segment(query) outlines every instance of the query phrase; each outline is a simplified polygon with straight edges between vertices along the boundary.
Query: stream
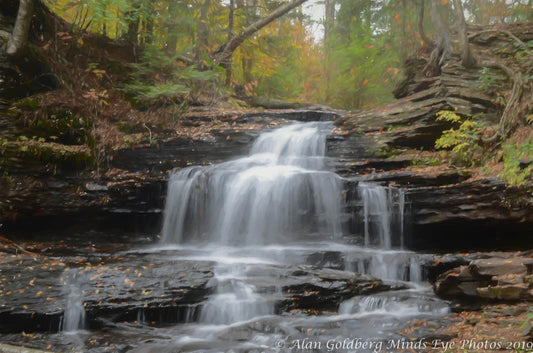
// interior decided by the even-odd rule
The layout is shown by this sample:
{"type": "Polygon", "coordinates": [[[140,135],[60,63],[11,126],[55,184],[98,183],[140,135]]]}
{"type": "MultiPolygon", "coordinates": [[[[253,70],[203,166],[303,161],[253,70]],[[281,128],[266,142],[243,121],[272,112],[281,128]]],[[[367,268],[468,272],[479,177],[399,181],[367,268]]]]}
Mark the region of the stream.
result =
{"type": "MultiPolygon", "coordinates": [[[[435,296],[431,287],[425,280],[423,265],[432,256],[403,249],[407,225],[408,202],[402,190],[370,183],[357,182],[356,196],[348,200],[345,179],[328,170],[325,139],[332,128],[330,121],[293,124],[263,133],[256,140],[248,156],[207,167],[194,166],[175,171],[170,177],[162,231],[159,242],[120,250],[119,257],[100,267],[63,269],[58,297],[62,295],[64,312],[56,326],[58,332],[36,333],[36,337],[64,351],[103,352],[395,352],[407,349],[423,350],[435,336],[433,332],[449,314],[449,305],[435,296]],[[135,275],[126,274],[126,268],[136,268],[135,275]],[[413,330],[413,322],[423,323],[413,330]]],[[[99,254],[101,259],[111,255],[99,254]]]]}

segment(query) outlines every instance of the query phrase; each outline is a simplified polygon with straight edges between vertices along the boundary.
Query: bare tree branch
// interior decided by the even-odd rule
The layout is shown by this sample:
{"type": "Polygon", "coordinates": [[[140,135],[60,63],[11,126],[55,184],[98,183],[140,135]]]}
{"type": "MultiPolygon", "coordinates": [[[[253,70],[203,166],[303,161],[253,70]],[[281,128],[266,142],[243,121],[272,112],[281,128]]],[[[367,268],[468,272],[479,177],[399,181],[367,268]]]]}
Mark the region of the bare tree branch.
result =
{"type": "Polygon", "coordinates": [[[250,36],[276,19],[284,15],[293,9],[307,1],[308,0],[294,0],[279,7],[267,16],[260,19],[252,24],[225,44],[216,51],[220,53],[216,57],[217,64],[224,63],[231,57],[233,53],[244,41],[244,40],[250,36]]]}

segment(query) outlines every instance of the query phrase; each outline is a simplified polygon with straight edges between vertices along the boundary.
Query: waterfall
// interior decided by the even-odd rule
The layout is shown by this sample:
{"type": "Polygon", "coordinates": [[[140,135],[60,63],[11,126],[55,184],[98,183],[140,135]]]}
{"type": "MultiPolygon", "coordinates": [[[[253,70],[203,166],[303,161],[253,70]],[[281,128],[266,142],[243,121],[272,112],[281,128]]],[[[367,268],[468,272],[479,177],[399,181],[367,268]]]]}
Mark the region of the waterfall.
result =
{"type": "Polygon", "coordinates": [[[324,170],[325,140],[332,123],[312,123],[291,125],[261,135],[252,148],[249,156],[231,161],[206,167],[191,167],[173,173],[170,178],[162,235],[162,242],[169,244],[200,243],[218,243],[224,245],[255,245],[287,242],[304,235],[317,234],[334,238],[342,235],[340,218],[341,210],[341,179],[335,174],[324,170]]]}
{"type": "Polygon", "coordinates": [[[199,322],[222,325],[273,314],[273,303],[265,299],[247,279],[248,264],[220,261],[225,258],[224,246],[241,247],[288,243],[304,237],[337,238],[342,235],[340,215],[342,206],[341,179],[335,174],[324,170],[326,136],[332,127],[331,123],[314,122],[302,124],[295,124],[262,134],[252,147],[249,156],[223,163],[206,167],[190,167],[174,173],[170,176],[161,242],[168,244],[218,244],[221,250],[216,253],[218,259],[211,285],[216,289],[200,310],[199,322]]]}
{"type": "Polygon", "coordinates": [[[358,193],[360,200],[360,219],[364,241],[364,247],[370,250],[346,258],[346,267],[357,272],[369,274],[385,280],[418,282],[422,281],[422,268],[417,254],[403,250],[404,244],[405,216],[406,208],[405,193],[401,188],[386,187],[372,183],[360,182],[358,186],[358,193]]]}
{"type": "MultiPolygon", "coordinates": [[[[261,134],[254,143],[248,156],[215,165],[190,167],[172,173],[169,181],[161,243],[184,245],[206,251],[205,259],[214,261],[213,277],[207,285],[213,290],[196,317],[199,323],[210,325],[226,325],[274,314],[275,299],[283,295],[280,288],[259,289],[254,285],[257,281],[257,268],[261,263],[280,264],[286,261],[298,263],[298,257],[307,250],[297,250],[299,242],[307,245],[313,242],[340,243],[344,234],[341,217],[344,207],[342,193],[343,179],[326,169],[326,137],[332,126],[331,122],[298,123],[261,134]],[[274,248],[281,249],[280,253],[288,252],[282,260],[274,254],[274,248]]],[[[343,254],[345,269],[373,275],[384,280],[397,281],[421,281],[421,272],[417,254],[403,250],[404,215],[406,206],[403,190],[367,183],[359,183],[357,193],[361,202],[360,215],[365,247],[348,247],[343,254]]],[[[358,312],[405,309],[402,298],[390,298],[372,299],[365,301],[346,300],[341,306],[342,312],[358,312]]],[[[426,299],[413,303],[408,302],[406,311],[413,309],[415,305],[425,305],[426,299]]],[[[421,306],[419,312],[425,312],[421,306]]]]}

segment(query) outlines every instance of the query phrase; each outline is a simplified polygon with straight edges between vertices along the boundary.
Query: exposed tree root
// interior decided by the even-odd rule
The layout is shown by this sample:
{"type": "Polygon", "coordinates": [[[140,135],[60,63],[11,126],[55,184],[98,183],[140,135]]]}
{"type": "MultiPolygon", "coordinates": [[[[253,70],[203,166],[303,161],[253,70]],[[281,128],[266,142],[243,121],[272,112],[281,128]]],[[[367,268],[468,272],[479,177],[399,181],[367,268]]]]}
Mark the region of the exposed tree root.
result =
{"type": "Polygon", "coordinates": [[[516,72],[507,66],[499,62],[494,62],[484,61],[479,64],[484,67],[500,69],[506,73],[513,81],[512,91],[498,124],[498,129],[495,134],[487,138],[482,137],[482,142],[486,144],[494,143],[500,138],[504,138],[515,128],[518,123],[519,111],[519,104],[523,91],[523,81],[520,73],[516,72]]]}
{"type": "Polygon", "coordinates": [[[435,46],[430,55],[430,57],[426,65],[423,69],[423,72],[426,77],[432,77],[437,76],[441,74],[441,68],[445,61],[449,53],[450,49],[450,45],[448,36],[445,32],[439,36],[439,37],[435,46]]]}
{"type": "Polygon", "coordinates": [[[486,29],[488,30],[484,30],[477,32],[476,32],[468,36],[468,40],[471,40],[480,35],[486,33],[501,33],[505,34],[510,37],[522,46],[527,52],[531,54],[531,52],[526,44],[511,32],[507,30],[499,29],[486,29]]]}
{"type": "Polygon", "coordinates": [[[498,128],[495,134],[487,138],[482,137],[481,141],[486,144],[490,144],[495,142],[499,139],[504,138],[518,125],[520,114],[519,104],[522,96],[524,83],[520,72],[515,72],[513,69],[498,61],[479,60],[477,56],[472,50],[469,41],[482,33],[495,32],[499,32],[507,35],[524,47],[527,52],[530,53],[527,45],[512,33],[510,31],[498,29],[490,29],[477,32],[468,36],[466,26],[461,0],[454,0],[454,5],[457,17],[459,21],[459,34],[462,56],[462,65],[467,68],[484,67],[500,69],[506,73],[513,81],[512,91],[507,102],[498,124],[498,128]]]}

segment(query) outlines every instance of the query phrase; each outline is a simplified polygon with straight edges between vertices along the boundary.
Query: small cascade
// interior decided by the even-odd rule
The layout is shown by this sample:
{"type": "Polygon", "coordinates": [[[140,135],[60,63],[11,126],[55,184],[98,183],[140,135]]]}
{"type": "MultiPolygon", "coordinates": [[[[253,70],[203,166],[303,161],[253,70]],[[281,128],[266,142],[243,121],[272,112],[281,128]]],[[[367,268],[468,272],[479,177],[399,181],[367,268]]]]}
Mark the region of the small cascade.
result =
{"type": "Polygon", "coordinates": [[[215,270],[215,275],[213,279],[216,283],[216,292],[201,309],[200,318],[199,322],[210,324],[230,324],[236,322],[245,321],[258,316],[272,315],[273,311],[272,306],[264,300],[261,296],[257,294],[254,285],[247,283],[246,272],[247,266],[243,264],[220,264],[215,270]]]}
{"type": "Polygon", "coordinates": [[[449,308],[446,302],[434,298],[428,293],[421,293],[410,290],[405,290],[394,292],[382,293],[371,296],[364,296],[345,301],[339,306],[339,314],[343,315],[360,314],[385,314],[399,316],[438,315],[444,315],[449,313],[449,308]]]}
{"type": "Polygon", "coordinates": [[[86,326],[86,315],[84,305],[84,292],[81,286],[82,280],[78,271],[76,270],[69,270],[64,273],[65,282],[64,283],[65,289],[68,293],[67,301],[65,306],[64,315],[61,327],[62,331],[69,332],[73,332],[84,329],[86,326]]]}
{"type": "Polygon", "coordinates": [[[364,226],[364,241],[365,247],[374,247],[382,249],[390,249],[394,247],[403,248],[404,240],[405,197],[404,191],[398,188],[384,187],[375,184],[365,183],[359,183],[358,188],[358,192],[362,201],[362,218],[364,226]]]}
{"type": "Polygon", "coordinates": [[[361,203],[360,216],[364,241],[365,251],[355,254],[346,257],[346,268],[358,272],[372,275],[384,280],[397,281],[408,281],[417,283],[422,281],[422,271],[418,255],[409,251],[402,250],[404,245],[405,214],[406,210],[405,194],[402,188],[384,187],[376,184],[360,182],[358,186],[358,193],[361,203]]]}
{"type": "Polygon", "coordinates": [[[418,255],[409,251],[377,250],[363,251],[352,254],[348,254],[345,259],[346,269],[360,273],[369,274],[384,280],[395,281],[407,281],[417,283],[422,282],[422,273],[421,262],[418,255]]]}

